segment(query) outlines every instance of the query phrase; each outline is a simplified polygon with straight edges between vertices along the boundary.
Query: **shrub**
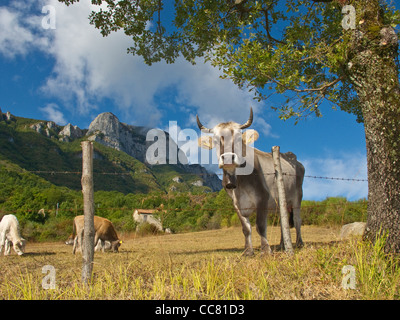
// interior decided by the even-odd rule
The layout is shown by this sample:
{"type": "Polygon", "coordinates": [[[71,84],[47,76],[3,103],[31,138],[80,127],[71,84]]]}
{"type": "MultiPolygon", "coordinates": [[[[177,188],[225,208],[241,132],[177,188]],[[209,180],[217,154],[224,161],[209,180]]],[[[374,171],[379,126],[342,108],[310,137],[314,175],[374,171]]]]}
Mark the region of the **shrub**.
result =
{"type": "Polygon", "coordinates": [[[142,236],[150,235],[154,235],[163,234],[163,232],[159,231],[157,227],[153,225],[146,222],[144,222],[137,227],[136,230],[137,235],[142,236]]]}

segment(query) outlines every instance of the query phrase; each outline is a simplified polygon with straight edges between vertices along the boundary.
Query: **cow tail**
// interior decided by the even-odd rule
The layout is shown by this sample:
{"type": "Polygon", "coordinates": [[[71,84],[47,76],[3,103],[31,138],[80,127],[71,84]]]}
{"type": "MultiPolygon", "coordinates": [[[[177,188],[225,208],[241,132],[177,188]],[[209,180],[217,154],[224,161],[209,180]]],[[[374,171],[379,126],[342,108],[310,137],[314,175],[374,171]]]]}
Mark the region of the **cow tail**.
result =
{"type": "Polygon", "coordinates": [[[289,215],[289,224],[290,228],[293,228],[294,226],[294,217],[293,208],[291,208],[289,215]]]}

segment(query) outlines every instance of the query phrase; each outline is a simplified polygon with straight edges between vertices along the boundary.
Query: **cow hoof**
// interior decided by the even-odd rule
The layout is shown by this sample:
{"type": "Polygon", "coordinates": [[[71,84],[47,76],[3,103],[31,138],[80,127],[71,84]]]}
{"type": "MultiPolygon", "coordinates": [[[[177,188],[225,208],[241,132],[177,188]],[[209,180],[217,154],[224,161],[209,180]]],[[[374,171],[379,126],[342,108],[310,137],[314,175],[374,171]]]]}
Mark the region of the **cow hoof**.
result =
{"type": "Polygon", "coordinates": [[[242,256],[254,256],[254,250],[252,249],[247,249],[249,248],[245,249],[243,253],[242,252],[242,256]]]}
{"type": "Polygon", "coordinates": [[[261,252],[262,255],[271,255],[272,253],[272,251],[269,246],[268,248],[262,249],[261,252]]]}
{"type": "Polygon", "coordinates": [[[302,241],[297,243],[296,244],[296,248],[300,248],[304,247],[304,243],[302,241]]]}

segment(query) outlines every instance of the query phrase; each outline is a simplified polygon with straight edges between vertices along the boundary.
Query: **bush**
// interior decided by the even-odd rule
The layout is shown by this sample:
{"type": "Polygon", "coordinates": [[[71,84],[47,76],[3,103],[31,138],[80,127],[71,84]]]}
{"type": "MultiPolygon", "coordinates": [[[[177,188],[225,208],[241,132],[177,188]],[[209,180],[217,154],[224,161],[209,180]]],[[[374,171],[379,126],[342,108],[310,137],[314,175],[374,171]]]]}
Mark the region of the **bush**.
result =
{"type": "Polygon", "coordinates": [[[136,232],[138,236],[154,235],[163,234],[163,232],[158,230],[159,229],[155,226],[146,222],[141,224],[136,228],[136,232]]]}

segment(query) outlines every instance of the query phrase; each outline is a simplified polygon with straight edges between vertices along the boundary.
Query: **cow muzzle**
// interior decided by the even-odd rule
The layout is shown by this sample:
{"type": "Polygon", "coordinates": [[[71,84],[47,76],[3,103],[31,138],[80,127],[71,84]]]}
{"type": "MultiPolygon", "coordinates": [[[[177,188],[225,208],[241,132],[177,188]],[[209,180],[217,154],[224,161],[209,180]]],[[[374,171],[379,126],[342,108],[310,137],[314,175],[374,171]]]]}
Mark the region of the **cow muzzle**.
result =
{"type": "Polygon", "coordinates": [[[227,173],[225,170],[223,178],[223,183],[222,181],[223,186],[227,189],[235,189],[237,186],[237,179],[235,174],[233,174],[227,173]]]}
{"type": "Polygon", "coordinates": [[[226,153],[221,154],[219,158],[219,168],[229,169],[233,169],[241,165],[240,164],[240,163],[238,155],[235,153],[230,152],[226,152],[226,153]]]}

